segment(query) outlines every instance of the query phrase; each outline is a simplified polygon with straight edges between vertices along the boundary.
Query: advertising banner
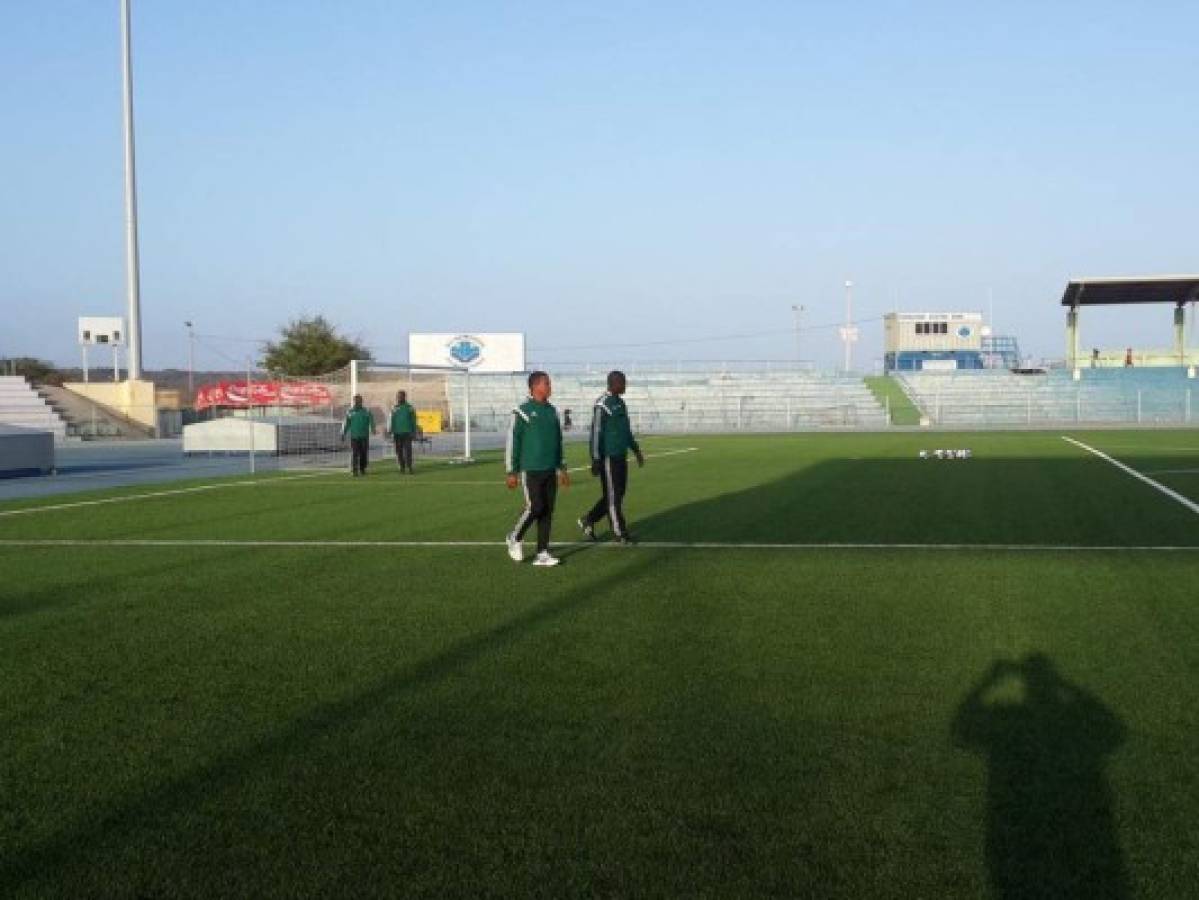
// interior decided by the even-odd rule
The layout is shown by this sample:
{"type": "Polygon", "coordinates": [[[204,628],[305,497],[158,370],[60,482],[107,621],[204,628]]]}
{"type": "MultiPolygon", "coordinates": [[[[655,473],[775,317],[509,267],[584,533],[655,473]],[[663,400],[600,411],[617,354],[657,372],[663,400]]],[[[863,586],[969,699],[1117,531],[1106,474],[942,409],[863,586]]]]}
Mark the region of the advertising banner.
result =
{"type": "Polygon", "coordinates": [[[409,360],[410,365],[447,366],[466,368],[478,372],[521,372],[525,370],[525,335],[521,333],[414,333],[409,335],[409,360]]]}

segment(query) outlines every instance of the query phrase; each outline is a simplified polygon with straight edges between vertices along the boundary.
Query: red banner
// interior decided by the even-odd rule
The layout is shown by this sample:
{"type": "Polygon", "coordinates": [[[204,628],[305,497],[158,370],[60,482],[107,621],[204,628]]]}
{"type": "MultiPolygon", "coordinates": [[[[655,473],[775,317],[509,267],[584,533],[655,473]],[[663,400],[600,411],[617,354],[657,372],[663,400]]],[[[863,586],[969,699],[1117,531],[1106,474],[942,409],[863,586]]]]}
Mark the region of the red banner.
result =
{"type": "Polygon", "coordinates": [[[249,381],[249,395],[247,399],[247,381],[223,381],[216,384],[204,385],[199,388],[196,395],[196,409],[201,410],[213,407],[237,408],[281,406],[292,407],[309,407],[330,406],[333,402],[333,392],[325,385],[307,382],[249,381]]]}

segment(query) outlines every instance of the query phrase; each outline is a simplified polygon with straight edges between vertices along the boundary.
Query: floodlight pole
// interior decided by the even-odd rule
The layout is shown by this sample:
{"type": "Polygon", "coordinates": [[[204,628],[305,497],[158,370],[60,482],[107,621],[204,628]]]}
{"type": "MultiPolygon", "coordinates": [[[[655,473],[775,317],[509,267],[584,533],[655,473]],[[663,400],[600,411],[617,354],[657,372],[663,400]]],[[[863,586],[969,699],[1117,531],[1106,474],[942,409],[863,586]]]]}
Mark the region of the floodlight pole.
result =
{"type": "Polygon", "coordinates": [[[188,403],[194,403],[194,335],[193,322],[188,321],[184,323],[188,330],[188,403]]]}
{"type": "Polygon", "coordinates": [[[131,44],[131,0],[121,0],[123,84],[124,140],[126,271],[128,308],[128,343],[129,347],[128,376],[129,381],[140,380],[142,374],[140,312],[140,287],[135,162],[131,44]]]}
{"type": "Polygon", "coordinates": [[[801,338],[802,334],[801,325],[801,317],[806,308],[802,305],[797,305],[793,304],[791,308],[794,314],[795,322],[795,331],[797,362],[797,370],[802,369],[801,338]]]}
{"type": "Polygon", "coordinates": [[[852,326],[852,295],[853,283],[850,279],[845,281],[846,297],[846,320],[844,340],[844,370],[847,375],[851,371],[852,359],[852,336],[851,332],[852,326]]]}

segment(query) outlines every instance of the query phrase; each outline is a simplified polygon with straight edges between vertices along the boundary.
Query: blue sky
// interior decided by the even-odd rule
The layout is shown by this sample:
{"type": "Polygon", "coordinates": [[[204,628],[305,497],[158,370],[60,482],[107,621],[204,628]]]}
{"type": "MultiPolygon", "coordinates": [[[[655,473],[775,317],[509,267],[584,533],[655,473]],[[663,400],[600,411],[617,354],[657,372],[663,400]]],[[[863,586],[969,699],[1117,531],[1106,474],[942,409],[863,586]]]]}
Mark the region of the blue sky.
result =
{"type": "MultiPolygon", "coordinates": [[[[145,364],[151,368],[185,364],[185,318],[202,333],[244,340],[209,340],[196,362],[214,368],[243,356],[291,316],[321,312],[389,360],[402,357],[408,330],[524,330],[537,361],[787,357],[795,354],[791,303],[804,303],[810,326],[841,320],[845,278],[853,278],[859,317],[873,319],[892,309],[986,309],[993,293],[997,327],[1040,356],[1064,353],[1060,290],[1069,276],[1199,271],[1199,56],[1194,52],[1199,6],[1193,3],[572,3],[458,3],[134,0],[134,26],[145,364]],[[761,332],[767,337],[612,350],[575,348],[761,332]]],[[[41,0],[6,4],[0,39],[0,168],[6,177],[0,231],[0,352],[75,361],[75,317],[124,313],[118,0],[41,0]]],[[[1170,310],[1095,312],[1083,319],[1085,346],[1168,345],[1170,310]]],[[[829,366],[841,356],[833,330],[804,334],[804,356],[829,366]]],[[[864,363],[881,355],[881,327],[868,322],[856,358],[864,363]]]]}

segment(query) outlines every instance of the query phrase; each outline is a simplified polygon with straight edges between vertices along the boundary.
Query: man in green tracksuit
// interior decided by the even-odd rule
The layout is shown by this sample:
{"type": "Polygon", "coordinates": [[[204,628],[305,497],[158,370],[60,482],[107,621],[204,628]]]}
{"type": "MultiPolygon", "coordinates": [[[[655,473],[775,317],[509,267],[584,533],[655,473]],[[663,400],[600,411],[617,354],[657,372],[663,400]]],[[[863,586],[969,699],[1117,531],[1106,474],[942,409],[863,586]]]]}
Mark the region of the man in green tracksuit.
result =
{"type": "Polygon", "coordinates": [[[397,402],[390,415],[388,433],[393,437],[397,462],[401,473],[413,474],[413,441],[419,433],[416,411],[407,401],[406,391],[398,391],[397,402]]]}
{"type": "Polygon", "coordinates": [[[628,384],[623,372],[614,370],[607,376],[607,392],[594,403],[590,440],[591,472],[601,479],[602,495],[593,508],[577,522],[588,540],[596,540],[594,525],[607,516],[614,534],[621,543],[628,544],[632,542],[623,513],[623,501],[627,487],[628,469],[627,453],[632,450],[640,467],[644,465],[644,457],[632,432],[627,408],[623,399],[628,384]]]}
{"type": "Polygon", "coordinates": [[[376,430],[373,415],[370,410],[363,406],[363,399],[361,395],[354,395],[352,407],[347,411],[341,434],[343,441],[348,434],[351,445],[351,470],[353,476],[366,475],[369,452],[369,440],[376,430]]]}
{"type": "Polygon", "coordinates": [[[552,518],[558,484],[567,488],[570,482],[564,458],[561,424],[555,408],[549,403],[552,387],[548,373],[537,371],[529,374],[528,383],[531,397],[514,410],[506,444],[506,458],[507,485],[511,490],[521,485],[524,495],[525,507],[512,532],[507,538],[508,555],[517,563],[523,560],[522,539],[531,525],[537,522],[537,553],[534,566],[556,566],[560,561],[549,553],[552,518]]]}

